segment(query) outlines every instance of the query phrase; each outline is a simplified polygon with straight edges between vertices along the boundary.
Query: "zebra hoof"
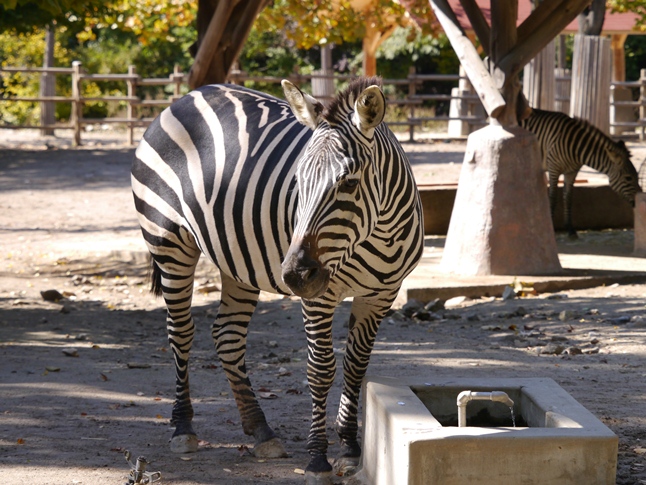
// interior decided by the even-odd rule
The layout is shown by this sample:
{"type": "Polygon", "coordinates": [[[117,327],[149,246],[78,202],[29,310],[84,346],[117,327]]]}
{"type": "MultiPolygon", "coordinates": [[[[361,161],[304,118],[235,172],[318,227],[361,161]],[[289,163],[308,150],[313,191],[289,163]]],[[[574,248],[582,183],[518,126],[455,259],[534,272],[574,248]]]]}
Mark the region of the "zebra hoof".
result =
{"type": "Polygon", "coordinates": [[[171,438],[170,444],[171,452],[180,454],[187,453],[193,453],[197,452],[198,448],[198,440],[196,435],[187,434],[189,435],[178,435],[171,438]]]}
{"type": "Polygon", "coordinates": [[[258,458],[284,458],[289,457],[284,447],[278,438],[273,438],[269,440],[256,445],[253,450],[253,454],[258,458]]]}
{"type": "Polygon", "coordinates": [[[349,476],[354,474],[357,470],[360,461],[360,457],[347,457],[343,456],[337,458],[334,463],[333,470],[335,475],[340,476],[349,476]]]}
{"type": "Polygon", "coordinates": [[[305,471],[305,485],[333,485],[333,474],[331,471],[323,472],[317,472],[305,471]]]}

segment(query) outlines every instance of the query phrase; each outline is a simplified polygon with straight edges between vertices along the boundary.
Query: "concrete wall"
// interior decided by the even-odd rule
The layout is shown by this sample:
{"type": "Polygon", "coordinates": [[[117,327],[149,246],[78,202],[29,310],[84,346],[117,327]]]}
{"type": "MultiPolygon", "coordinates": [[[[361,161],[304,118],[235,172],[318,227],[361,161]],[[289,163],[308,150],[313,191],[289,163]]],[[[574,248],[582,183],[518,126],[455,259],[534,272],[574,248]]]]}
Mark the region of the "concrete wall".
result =
{"type": "MultiPolygon", "coordinates": [[[[574,187],[573,198],[573,223],[576,230],[596,230],[616,228],[633,228],[633,208],[620,196],[611,190],[609,186],[597,186],[583,185],[574,187]]],[[[424,229],[426,235],[446,235],[449,225],[454,203],[457,187],[419,187],[424,213],[424,229]]],[[[562,188],[558,188],[555,224],[556,231],[563,230],[563,211],[562,188]]]]}

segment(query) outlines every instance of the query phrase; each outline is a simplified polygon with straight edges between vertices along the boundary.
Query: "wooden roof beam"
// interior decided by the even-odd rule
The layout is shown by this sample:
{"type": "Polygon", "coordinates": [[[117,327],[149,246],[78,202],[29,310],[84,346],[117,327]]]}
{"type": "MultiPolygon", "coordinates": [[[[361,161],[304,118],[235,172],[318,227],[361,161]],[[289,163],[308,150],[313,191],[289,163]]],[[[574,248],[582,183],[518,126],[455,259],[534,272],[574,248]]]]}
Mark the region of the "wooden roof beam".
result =
{"type": "Polygon", "coordinates": [[[512,77],[520,72],[524,65],[532,59],[578,15],[592,0],[557,0],[542,2],[518,28],[518,38],[516,46],[495,64],[504,72],[508,73],[508,77],[512,77]]]}
{"type": "Polygon", "coordinates": [[[473,44],[465,34],[447,0],[429,0],[435,14],[450,42],[487,112],[491,117],[497,117],[504,110],[506,103],[496,86],[492,77],[486,68],[473,44]]]}
{"type": "Polygon", "coordinates": [[[463,9],[468,18],[473,30],[478,38],[483,49],[486,55],[489,55],[490,43],[490,27],[485,17],[475,0],[460,0],[463,9]]]}

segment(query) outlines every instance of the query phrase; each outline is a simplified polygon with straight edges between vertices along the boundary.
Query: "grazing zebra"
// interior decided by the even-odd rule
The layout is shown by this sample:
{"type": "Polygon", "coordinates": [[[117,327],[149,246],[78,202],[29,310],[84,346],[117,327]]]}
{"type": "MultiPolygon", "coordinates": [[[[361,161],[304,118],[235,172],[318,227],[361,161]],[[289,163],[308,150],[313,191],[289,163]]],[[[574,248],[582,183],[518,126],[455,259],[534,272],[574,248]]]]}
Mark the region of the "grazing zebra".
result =
{"type": "Polygon", "coordinates": [[[541,147],[543,159],[543,168],[548,172],[549,182],[549,196],[552,218],[554,216],[558,178],[562,173],[564,177],[564,212],[565,226],[571,239],[577,237],[571,218],[572,192],[576,176],[583,164],[609,176],[609,186],[634,206],[635,194],[641,191],[638,181],[638,175],[630,159],[630,154],[623,141],[615,142],[585,120],[571,118],[563,113],[533,109],[531,114],[521,125],[537,135],[541,147]]]}
{"type": "Polygon", "coordinates": [[[343,472],[356,468],[360,455],[357,418],[359,392],[380,321],[389,310],[404,279],[415,267],[423,251],[423,227],[421,203],[408,160],[392,132],[384,125],[385,99],[377,78],[359,78],[335,98],[327,108],[285,80],[282,85],[288,102],[233,85],[210,85],[193,91],[164,111],[147,130],[137,150],[132,169],[132,186],[140,225],[152,258],[152,291],[165,297],[169,340],[176,366],[176,399],[171,417],[175,428],[170,447],[175,452],[197,451],[197,439],[191,423],[193,415],[189,391],[188,360],[194,332],[191,304],[195,267],[202,252],[221,270],[221,304],[211,334],[238,407],[244,432],[255,437],[254,454],[264,457],[285,457],[285,450],[269,426],[253,392],[245,369],[246,333],[261,290],[301,296],[308,350],[307,376],[312,398],[312,420],[307,446],[311,458],[305,474],[311,483],[329,483],[332,468],[327,460],[326,413],[327,397],[337,370],[331,332],[334,309],[345,298],[354,296],[343,365],[343,389],[335,426],[340,438],[341,454],[334,466],[343,472]]]}

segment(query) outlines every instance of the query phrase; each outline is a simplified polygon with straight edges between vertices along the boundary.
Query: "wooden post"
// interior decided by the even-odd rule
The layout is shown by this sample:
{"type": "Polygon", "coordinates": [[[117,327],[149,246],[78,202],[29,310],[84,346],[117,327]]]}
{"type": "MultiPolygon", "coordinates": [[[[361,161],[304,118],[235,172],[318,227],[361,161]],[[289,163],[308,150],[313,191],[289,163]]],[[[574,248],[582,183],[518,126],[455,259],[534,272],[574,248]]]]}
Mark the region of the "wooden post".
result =
{"type": "Polygon", "coordinates": [[[612,81],[625,82],[625,42],[627,38],[627,34],[613,34],[611,38],[612,62],[613,62],[612,81]]]}
{"type": "MultiPolygon", "coordinates": [[[[129,99],[127,103],[128,134],[128,145],[132,146],[134,142],[134,112],[133,101],[129,99]]],[[[136,89],[137,79],[133,78],[127,79],[127,94],[128,98],[136,97],[136,89]]],[[[131,77],[136,75],[136,69],[134,65],[129,65],[128,69],[128,73],[131,77]]]]}
{"type": "Polygon", "coordinates": [[[175,64],[173,73],[171,76],[171,80],[174,84],[173,94],[171,98],[171,103],[175,101],[181,97],[181,86],[183,79],[183,73],[181,72],[179,64],[175,64]]]}
{"type": "MultiPolygon", "coordinates": [[[[628,106],[616,105],[615,102],[632,101],[632,90],[623,86],[615,85],[610,85],[610,135],[620,135],[627,131],[632,131],[634,134],[634,129],[620,126],[611,126],[615,123],[628,122],[633,121],[635,115],[632,107],[628,106]]],[[[624,47],[627,34],[613,34],[611,37],[612,81],[617,82],[625,82],[625,54],[624,47]]]]}
{"type": "Polygon", "coordinates": [[[572,73],[570,116],[577,117],[587,120],[606,134],[609,134],[609,99],[611,72],[611,58],[610,39],[593,35],[587,35],[575,34],[574,53],[572,73]]]}
{"type": "Polygon", "coordinates": [[[72,61],[72,96],[73,100],[72,102],[71,117],[70,121],[74,131],[73,136],[73,146],[77,147],[81,145],[81,138],[80,134],[81,130],[82,113],[81,92],[81,85],[82,63],[79,61],[72,61]]]}
{"type": "Polygon", "coordinates": [[[554,110],[555,72],[554,64],[555,52],[555,45],[553,40],[533,59],[524,67],[523,86],[523,91],[531,107],[547,110],[554,110]]]}
{"type": "Polygon", "coordinates": [[[413,123],[415,116],[415,105],[412,101],[416,93],[416,68],[412,65],[409,69],[408,79],[409,81],[408,93],[408,97],[411,102],[409,105],[409,142],[414,142],[414,135],[415,127],[413,123]]]}
{"type": "MultiPolygon", "coordinates": [[[[40,117],[41,126],[45,126],[45,128],[41,128],[41,136],[54,135],[54,129],[46,126],[55,124],[55,102],[51,101],[45,101],[40,103],[41,110],[40,117]]],[[[46,26],[45,41],[45,48],[43,66],[46,69],[54,66],[55,32],[53,26],[50,24],[46,26]]],[[[43,97],[55,96],[55,86],[56,78],[55,74],[46,71],[41,75],[40,84],[40,96],[43,97]]]]}
{"type": "Polygon", "coordinates": [[[640,141],[645,141],[646,113],[646,69],[641,69],[640,74],[640,105],[639,112],[640,132],[639,137],[640,141]]]}
{"type": "Polygon", "coordinates": [[[561,112],[569,115],[570,109],[571,79],[571,70],[559,67],[555,69],[555,78],[561,78],[555,80],[555,100],[553,110],[561,112]]]}

